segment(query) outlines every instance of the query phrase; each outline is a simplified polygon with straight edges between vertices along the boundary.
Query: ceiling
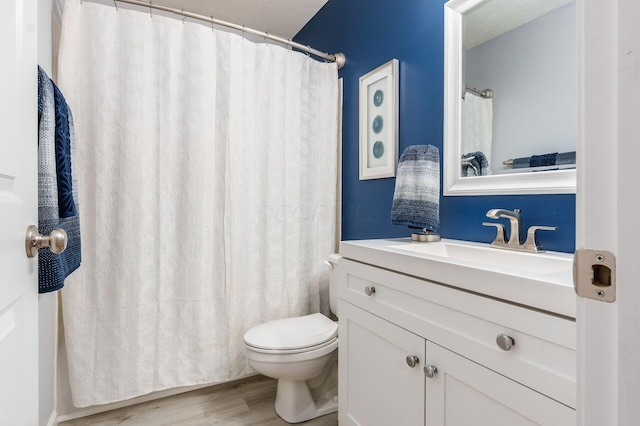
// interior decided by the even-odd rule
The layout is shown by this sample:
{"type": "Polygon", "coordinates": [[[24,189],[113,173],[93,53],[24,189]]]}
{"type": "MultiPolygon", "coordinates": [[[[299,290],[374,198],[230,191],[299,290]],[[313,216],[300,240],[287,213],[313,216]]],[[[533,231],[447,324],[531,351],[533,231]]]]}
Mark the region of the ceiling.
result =
{"type": "Polygon", "coordinates": [[[322,7],[329,0],[158,0],[156,3],[207,16],[212,16],[217,19],[263,31],[289,39],[293,38],[322,7]]]}
{"type": "Polygon", "coordinates": [[[467,50],[472,48],[554,10],[576,0],[540,0],[536,1],[524,0],[485,0],[469,11],[465,12],[463,20],[464,30],[464,36],[463,45],[467,50]]]}

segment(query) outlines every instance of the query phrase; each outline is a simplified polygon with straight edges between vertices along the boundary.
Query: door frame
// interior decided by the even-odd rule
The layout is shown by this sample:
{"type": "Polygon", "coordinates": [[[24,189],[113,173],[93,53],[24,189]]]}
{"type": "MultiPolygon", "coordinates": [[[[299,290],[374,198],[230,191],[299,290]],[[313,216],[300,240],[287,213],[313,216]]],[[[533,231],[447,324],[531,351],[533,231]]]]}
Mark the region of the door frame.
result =
{"type": "Polygon", "coordinates": [[[578,391],[578,425],[635,424],[640,416],[640,405],[636,402],[640,393],[640,367],[637,360],[640,341],[640,287],[635,278],[640,247],[640,238],[636,237],[637,217],[640,207],[640,199],[634,174],[640,160],[640,109],[637,104],[640,94],[640,34],[637,23],[640,18],[640,4],[635,0],[578,0],[578,174],[576,204],[576,247],[610,251],[616,256],[617,298],[612,304],[578,297],[577,321],[578,337],[577,371],[578,391]]]}

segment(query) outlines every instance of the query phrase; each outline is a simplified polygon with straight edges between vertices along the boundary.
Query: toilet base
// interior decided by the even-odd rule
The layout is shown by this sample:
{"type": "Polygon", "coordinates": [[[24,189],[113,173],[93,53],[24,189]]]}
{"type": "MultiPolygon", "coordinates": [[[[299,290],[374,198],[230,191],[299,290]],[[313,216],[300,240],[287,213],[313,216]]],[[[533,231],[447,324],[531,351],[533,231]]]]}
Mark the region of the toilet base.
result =
{"type": "Polygon", "coordinates": [[[280,379],[277,385],[277,391],[275,405],[275,411],[282,419],[289,423],[297,423],[309,420],[317,417],[338,411],[337,385],[334,392],[327,392],[325,397],[320,398],[314,401],[306,381],[291,381],[280,379]]]}

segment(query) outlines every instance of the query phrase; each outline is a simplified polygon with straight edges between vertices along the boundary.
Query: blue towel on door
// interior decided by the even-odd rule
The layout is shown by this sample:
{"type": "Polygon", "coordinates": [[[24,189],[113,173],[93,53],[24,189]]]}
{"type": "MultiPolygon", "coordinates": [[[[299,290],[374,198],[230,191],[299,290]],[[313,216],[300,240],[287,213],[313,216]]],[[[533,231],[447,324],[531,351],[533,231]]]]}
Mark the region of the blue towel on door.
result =
{"type": "Polygon", "coordinates": [[[403,224],[415,227],[423,228],[433,231],[437,230],[439,226],[440,176],[440,168],[439,149],[431,145],[413,145],[405,149],[399,161],[391,215],[393,224],[399,225],[403,224]]]}
{"type": "Polygon", "coordinates": [[[67,249],[61,254],[52,253],[48,248],[41,248],[38,255],[39,273],[39,292],[44,293],[58,290],[63,287],[65,278],[80,266],[81,256],[80,225],[79,227],[77,185],[74,181],[73,165],[75,160],[75,139],[72,114],[67,104],[59,90],[42,69],[38,67],[38,102],[39,124],[38,155],[38,229],[41,234],[48,235],[54,228],[63,228],[67,234],[67,249]]]}

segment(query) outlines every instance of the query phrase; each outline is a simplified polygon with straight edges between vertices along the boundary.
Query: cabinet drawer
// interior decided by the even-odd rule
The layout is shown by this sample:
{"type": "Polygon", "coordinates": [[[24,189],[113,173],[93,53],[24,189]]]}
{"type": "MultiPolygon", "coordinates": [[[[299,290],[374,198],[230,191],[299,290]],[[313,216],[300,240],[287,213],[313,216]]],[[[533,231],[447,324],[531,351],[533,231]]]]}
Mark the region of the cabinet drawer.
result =
{"type": "Polygon", "coordinates": [[[340,298],[472,360],[552,398],[572,408],[576,407],[576,330],[575,321],[438,284],[352,261],[343,258],[339,265],[339,294],[340,298]],[[508,351],[501,350],[496,343],[496,337],[503,334],[512,337],[514,346],[508,351]]]}

